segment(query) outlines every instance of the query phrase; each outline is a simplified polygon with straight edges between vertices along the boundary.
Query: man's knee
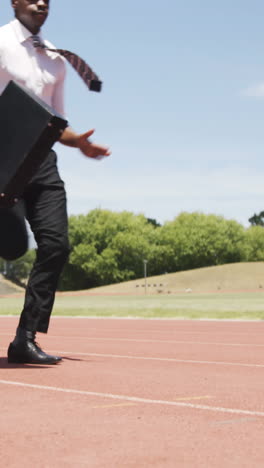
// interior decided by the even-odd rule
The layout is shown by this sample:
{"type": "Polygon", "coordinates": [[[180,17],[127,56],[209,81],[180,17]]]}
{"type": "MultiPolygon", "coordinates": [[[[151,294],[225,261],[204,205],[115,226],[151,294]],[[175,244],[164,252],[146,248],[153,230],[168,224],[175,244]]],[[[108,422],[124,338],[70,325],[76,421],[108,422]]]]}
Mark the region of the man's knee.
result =
{"type": "Polygon", "coordinates": [[[56,245],[54,246],[54,250],[56,253],[57,258],[59,258],[65,263],[67,260],[69,256],[70,252],[70,248],[68,240],[63,240],[56,245]]]}
{"type": "Polygon", "coordinates": [[[64,237],[60,239],[50,238],[52,239],[47,239],[38,246],[37,253],[37,260],[45,263],[54,264],[54,268],[60,265],[60,264],[64,265],[67,260],[69,256],[70,250],[69,242],[67,238],[68,237],[64,237]]]}

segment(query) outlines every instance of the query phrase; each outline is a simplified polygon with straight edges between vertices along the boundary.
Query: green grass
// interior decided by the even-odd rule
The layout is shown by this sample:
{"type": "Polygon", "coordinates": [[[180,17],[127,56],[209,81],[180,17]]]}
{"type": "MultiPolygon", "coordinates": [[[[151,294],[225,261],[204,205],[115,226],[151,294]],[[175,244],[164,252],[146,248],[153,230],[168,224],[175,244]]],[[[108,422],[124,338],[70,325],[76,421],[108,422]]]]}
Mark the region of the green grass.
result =
{"type": "MultiPolygon", "coordinates": [[[[254,293],[189,294],[140,296],[57,296],[54,309],[53,315],[78,316],[119,317],[166,318],[207,319],[264,319],[264,293],[258,292],[254,293]]],[[[0,298],[0,315],[19,315],[23,304],[23,297],[19,298],[0,298]]]]}

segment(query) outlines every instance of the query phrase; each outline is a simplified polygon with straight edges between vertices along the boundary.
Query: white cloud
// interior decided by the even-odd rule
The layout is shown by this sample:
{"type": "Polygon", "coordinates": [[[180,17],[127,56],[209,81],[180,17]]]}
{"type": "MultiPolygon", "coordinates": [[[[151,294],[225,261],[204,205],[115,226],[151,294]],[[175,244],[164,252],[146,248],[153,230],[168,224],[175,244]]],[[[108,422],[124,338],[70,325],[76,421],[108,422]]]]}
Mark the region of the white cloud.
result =
{"type": "Polygon", "coordinates": [[[263,82],[256,84],[249,87],[242,91],[242,93],[244,96],[251,97],[263,98],[264,96],[264,82],[263,82]]]}

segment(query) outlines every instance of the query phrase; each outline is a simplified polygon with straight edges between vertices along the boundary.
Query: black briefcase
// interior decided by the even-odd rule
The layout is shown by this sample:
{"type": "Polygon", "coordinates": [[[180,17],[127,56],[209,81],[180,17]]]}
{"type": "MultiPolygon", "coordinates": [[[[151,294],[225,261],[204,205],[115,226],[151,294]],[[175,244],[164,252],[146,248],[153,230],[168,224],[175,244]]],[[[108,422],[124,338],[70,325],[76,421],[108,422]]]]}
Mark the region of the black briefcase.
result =
{"type": "Polygon", "coordinates": [[[0,97],[0,206],[12,206],[19,198],[22,194],[26,186],[48,154],[52,146],[60,137],[67,125],[67,121],[44,102],[25,88],[11,80],[0,97]]]}

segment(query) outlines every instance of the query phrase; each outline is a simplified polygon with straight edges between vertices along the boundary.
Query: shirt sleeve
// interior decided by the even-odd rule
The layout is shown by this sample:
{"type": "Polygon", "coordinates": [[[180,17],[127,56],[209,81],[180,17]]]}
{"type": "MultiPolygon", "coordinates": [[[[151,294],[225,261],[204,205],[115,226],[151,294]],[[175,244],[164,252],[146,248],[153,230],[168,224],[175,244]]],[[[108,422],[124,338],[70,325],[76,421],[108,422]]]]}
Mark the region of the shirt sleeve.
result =
{"type": "Polygon", "coordinates": [[[65,117],[65,106],[64,91],[65,87],[66,69],[64,62],[62,62],[61,69],[61,71],[58,77],[54,86],[53,94],[52,99],[52,107],[60,114],[64,117],[65,117]]]}

